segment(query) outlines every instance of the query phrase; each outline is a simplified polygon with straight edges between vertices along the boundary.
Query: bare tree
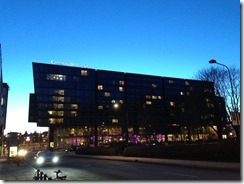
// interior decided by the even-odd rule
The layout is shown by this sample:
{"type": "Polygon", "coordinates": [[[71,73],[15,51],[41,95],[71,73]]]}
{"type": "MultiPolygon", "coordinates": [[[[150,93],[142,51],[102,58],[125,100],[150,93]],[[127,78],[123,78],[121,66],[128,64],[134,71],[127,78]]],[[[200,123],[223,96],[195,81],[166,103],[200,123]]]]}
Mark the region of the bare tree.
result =
{"type": "MultiPolygon", "coordinates": [[[[225,101],[226,105],[227,116],[229,123],[231,120],[231,112],[239,113],[240,111],[240,69],[232,66],[233,67],[228,67],[229,71],[224,68],[220,67],[216,67],[212,66],[212,67],[198,71],[194,78],[199,80],[208,81],[214,82],[214,88],[216,96],[220,96],[224,98],[226,102],[225,101]]],[[[237,135],[239,138],[239,132],[240,131],[236,130],[237,135]]]]}

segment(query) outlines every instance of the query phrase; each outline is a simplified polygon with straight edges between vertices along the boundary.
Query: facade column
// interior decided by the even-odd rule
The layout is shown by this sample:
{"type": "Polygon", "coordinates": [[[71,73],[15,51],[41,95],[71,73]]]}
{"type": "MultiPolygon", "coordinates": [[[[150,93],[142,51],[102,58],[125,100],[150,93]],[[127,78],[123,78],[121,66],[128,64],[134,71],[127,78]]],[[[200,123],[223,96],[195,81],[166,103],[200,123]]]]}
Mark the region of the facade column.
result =
{"type": "Polygon", "coordinates": [[[54,127],[50,126],[49,129],[49,143],[48,147],[50,151],[53,151],[54,147],[54,127]]]}
{"type": "Polygon", "coordinates": [[[96,124],[95,126],[94,129],[95,127],[94,134],[95,138],[94,147],[97,147],[98,145],[98,128],[96,124]]]}

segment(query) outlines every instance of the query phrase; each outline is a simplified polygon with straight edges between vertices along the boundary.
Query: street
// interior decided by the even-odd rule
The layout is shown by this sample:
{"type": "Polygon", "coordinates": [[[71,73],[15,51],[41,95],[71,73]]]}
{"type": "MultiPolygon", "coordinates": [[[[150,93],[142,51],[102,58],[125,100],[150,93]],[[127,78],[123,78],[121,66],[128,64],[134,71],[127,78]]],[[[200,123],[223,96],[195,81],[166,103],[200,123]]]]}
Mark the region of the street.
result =
{"type": "Polygon", "coordinates": [[[67,175],[67,180],[78,181],[194,181],[192,180],[199,181],[240,181],[240,171],[232,171],[216,170],[196,168],[190,167],[156,164],[133,162],[106,160],[84,158],[76,156],[73,154],[69,154],[62,153],[60,156],[60,160],[59,164],[55,166],[49,165],[39,167],[35,167],[33,163],[33,154],[30,154],[26,159],[25,163],[20,164],[19,168],[16,164],[11,164],[2,161],[0,165],[0,179],[3,180],[14,181],[27,180],[31,181],[37,169],[38,169],[48,176],[54,178],[55,176],[54,171],[60,169],[63,175],[67,175]]]}

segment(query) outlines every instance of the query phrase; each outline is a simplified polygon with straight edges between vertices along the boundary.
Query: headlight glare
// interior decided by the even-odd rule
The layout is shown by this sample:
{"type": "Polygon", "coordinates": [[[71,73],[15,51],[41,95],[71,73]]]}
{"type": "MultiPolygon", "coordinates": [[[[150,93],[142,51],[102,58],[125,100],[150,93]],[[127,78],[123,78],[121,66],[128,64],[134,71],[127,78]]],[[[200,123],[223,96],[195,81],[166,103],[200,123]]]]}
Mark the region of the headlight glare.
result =
{"type": "Polygon", "coordinates": [[[21,156],[26,156],[27,152],[26,150],[22,149],[21,148],[18,152],[18,155],[21,156]]]}
{"type": "Polygon", "coordinates": [[[58,162],[59,159],[56,155],[53,159],[54,164],[55,163],[58,162]]]}
{"type": "Polygon", "coordinates": [[[42,164],[44,162],[44,158],[43,157],[39,157],[37,160],[37,164],[42,164]]]}

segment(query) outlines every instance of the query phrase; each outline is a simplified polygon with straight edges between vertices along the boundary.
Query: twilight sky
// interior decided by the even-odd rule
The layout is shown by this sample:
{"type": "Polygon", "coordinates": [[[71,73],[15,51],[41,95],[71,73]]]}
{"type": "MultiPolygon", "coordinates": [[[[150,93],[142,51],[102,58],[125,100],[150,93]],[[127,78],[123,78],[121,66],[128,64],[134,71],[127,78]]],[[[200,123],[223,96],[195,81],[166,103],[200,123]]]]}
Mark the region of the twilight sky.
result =
{"type": "Polygon", "coordinates": [[[52,60],[59,62],[73,63],[79,65],[89,66],[95,69],[99,69],[162,76],[191,79],[200,69],[210,67],[209,60],[214,58],[219,62],[228,66],[240,67],[240,1],[236,0],[0,0],[0,41],[2,48],[3,81],[7,83],[10,87],[8,100],[7,119],[5,132],[39,132],[49,129],[37,127],[35,123],[28,123],[29,93],[34,93],[32,62],[51,63],[52,60]]]}

